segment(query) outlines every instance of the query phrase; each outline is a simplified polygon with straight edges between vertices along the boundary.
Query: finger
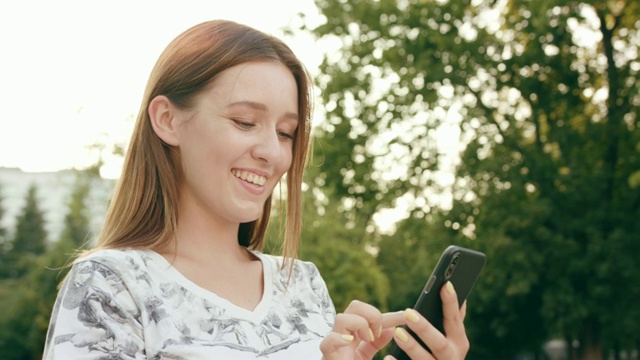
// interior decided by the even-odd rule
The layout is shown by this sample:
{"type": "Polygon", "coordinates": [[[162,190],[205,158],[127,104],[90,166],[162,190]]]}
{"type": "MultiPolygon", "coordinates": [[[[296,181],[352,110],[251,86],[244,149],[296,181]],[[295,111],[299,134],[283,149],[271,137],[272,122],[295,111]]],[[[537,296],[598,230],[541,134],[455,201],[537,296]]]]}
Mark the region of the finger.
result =
{"type": "Polygon", "coordinates": [[[462,321],[464,322],[465,317],[466,318],[467,303],[466,299],[463,303],[463,304],[460,309],[461,317],[462,321]]]}
{"type": "MultiPolygon", "coordinates": [[[[413,336],[402,327],[397,327],[394,331],[394,339],[397,346],[404,351],[409,358],[414,359],[422,359],[429,360],[434,358],[413,336]]],[[[422,319],[422,323],[428,323],[426,320],[422,319]]],[[[411,326],[411,323],[407,324],[411,326]]]]}
{"type": "MultiPolygon", "coordinates": [[[[416,311],[412,309],[406,309],[404,315],[407,319],[407,326],[431,351],[436,359],[452,359],[456,352],[453,343],[448,340],[445,336],[420,314],[416,311]]],[[[400,347],[413,359],[420,359],[427,351],[416,341],[411,337],[407,340],[401,331],[396,330],[396,335],[394,338],[400,347]],[[406,344],[405,346],[411,348],[407,351],[402,345],[402,341],[406,344]],[[413,346],[414,341],[417,347],[413,346]]],[[[401,328],[396,328],[401,330],[401,328]]],[[[405,331],[407,335],[409,334],[405,331]]]]}
{"type": "Polygon", "coordinates": [[[407,321],[404,315],[404,311],[398,311],[396,312],[388,312],[382,314],[382,324],[383,328],[394,328],[401,325],[405,325],[407,321]]]}
{"type": "Polygon", "coordinates": [[[362,340],[374,342],[376,338],[380,336],[383,327],[382,322],[382,314],[376,307],[358,300],[353,300],[347,307],[344,312],[346,314],[352,314],[360,316],[366,320],[368,324],[368,330],[361,329],[360,337],[362,340]]]}
{"type": "Polygon", "coordinates": [[[361,342],[357,349],[357,351],[361,354],[361,358],[368,359],[372,359],[376,353],[377,353],[382,349],[390,342],[393,337],[394,333],[394,328],[384,328],[379,337],[378,336],[374,342],[361,342]]]}
{"type": "Polygon", "coordinates": [[[336,351],[340,348],[346,346],[350,346],[354,341],[354,336],[350,334],[347,334],[335,332],[330,332],[322,341],[320,345],[320,349],[323,354],[330,354],[336,351]]]}
{"type": "Polygon", "coordinates": [[[464,317],[461,312],[456,292],[451,282],[447,282],[441,290],[441,296],[443,303],[443,325],[445,333],[449,339],[451,339],[458,346],[463,345],[466,341],[466,334],[463,322],[464,317]]]}
{"type": "Polygon", "coordinates": [[[341,313],[336,315],[333,331],[340,334],[349,334],[355,336],[358,340],[371,341],[372,335],[368,320],[358,314],[341,313]]]}

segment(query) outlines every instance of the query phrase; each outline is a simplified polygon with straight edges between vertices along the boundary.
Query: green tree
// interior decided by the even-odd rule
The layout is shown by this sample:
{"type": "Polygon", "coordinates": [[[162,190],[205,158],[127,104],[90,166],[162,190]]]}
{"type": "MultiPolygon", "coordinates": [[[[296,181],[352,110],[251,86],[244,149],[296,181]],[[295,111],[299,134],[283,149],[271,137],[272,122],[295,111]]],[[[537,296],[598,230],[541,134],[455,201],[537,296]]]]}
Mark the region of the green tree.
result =
{"type": "Polygon", "coordinates": [[[311,261],[317,265],[326,283],[336,308],[339,312],[344,310],[352,300],[357,299],[374,305],[383,310],[388,310],[387,299],[389,295],[389,281],[377,263],[374,254],[368,251],[366,246],[348,240],[354,236],[354,230],[346,227],[337,208],[327,207],[322,215],[318,214],[318,209],[311,201],[307,201],[305,214],[306,224],[303,230],[300,255],[301,259],[311,261]]]}
{"type": "MultiPolygon", "coordinates": [[[[17,288],[15,280],[10,279],[11,269],[9,265],[8,246],[8,241],[6,235],[6,229],[0,225],[0,305],[0,309],[12,309],[17,305],[17,301],[13,296],[17,288]]],[[[12,313],[8,311],[2,311],[0,314],[0,349],[3,349],[9,347],[10,341],[9,342],[10,328],[6,325],[8,316],[12,313]]],[[[0,224],[4,216],[4,212],[2,192],[0,190],[0,224]]],[[[8,358],[3,354],[3,350],[0,351],[0,358],[8,358]]]]}
{"type": "Polygon", "coordinates": [[[34,344],[34,338],[39,338],[39,325],[36,320],[40,311],[38,304],[43,296],[48,297],[46,289],[41,288],[42,283],[41,277],[47,270],[43,261],[43,254],[30,261],[32,268],[20,278],[11,278],[0,281],[0,305],[6,309],[12,310],[0,313],[0,358],[9,360],[28,359],[42,359],[43,342],[34,344]]]}
{"type": "Polygon", "coordinates": [[[3,220],[5,215],[5,209],[3,204],[4,200],[4,197],[2,193],[2,184],[0,184],[0,280],[8,277],[10,273],[10,270],[8,266],[9,259],[8,258],[8,242],[7,233],[6,229],[3,224],[3,220]]]}
{"type": "Polygon", "coordinates": [[[89,217],[87,205],[87,199],[90,192],[93,177],[86,172],[79,172],[76,176],[76,181],[67,203],[67,213],[64,220],[64,227],[59,240],[52,244],[46,252],[31,259],[29,268],[20,279],[8,279],[0,283],[0,305],[7,306],[13,310],[0,316],[0,354],[1,359],[41,359],[50,316],[57,293],[57,287],[68,271],[70,262],[77,251],[82,249],[90,236],[89,217]],[[16,286],[19,284],[28,284],[28,286],[16,286]],[[6,291],[13,286],[14,291],[6,291]]]}
{"type": "Polygon", "coordinates": [[[64,227],[58,243],[65,244],[66,249],[80,249],[85,247],[91,235],[89,210],[87,206],[87,200],[90,193],[92,181],[96,178],[97,174],[94,174],[92,169],[92,172],[78,172],[76,175],[76,180],[73,188],[67,203],[67,213],[64,220],[64,227]]]}
{"type": "Polygon", "coordinates": [[[88,213],[87,200],[90,193],[92,181],[98,176],[94,171],[84,171],[76,173],[76,180],[67,202],[67,213],[64,219],[64,227],[59,239],[43,257],[42,255],[37,269],[30,274],[29,282],[36,285],[37,292],[30,293],[28,299],[29,307],[33,309],[33,316],[28,337],[28,344],[34,358],[41,358],[47,330],[52,309],[57,295],[58,285],[68,272],[70,263],[78,252],[86,248],[91,235],[90,224],[90,217],[88,213]]]}
{"type": "Polygon", "coordinates": [[[7,264],[11,269],[11,277],[18,278],[25,274],[32,265],[32,263],[37,256],[42,254],[46,251],[47,243],[47,234],[45,227],[44,213],[40,208],[39,201],[37,195],[38,189],[36,185],[31,184],[25,196],[25,204],[16,219],[16,225],[13,237],[8,246],[7,256],[8,258],[7,264]]]}
{"type": "Polygon", "coordinates": [[[5,214],[4,201],[3,188],[1,183],[0,186],[0,243],[4,244],[6,240],[7,233],[6,229],[2,224],[2,219],[3,221],[5,214]]]}
{"type": "MultiPolygon", "coordinates": [[[[520,29],[516,37],[522,49],[511,56],[494,60],[494,91],[517,91],[510,104],[507,96],[499,102],[479,101],[486,121],[466,150],[459,175],[465,182],[474,184],[476,199],[459,205],[451,214],[465,225],[477,228],[476,237],[489,240],[494,236],[502,241],[484,242],[487,251],[496,253],[495,271],[509,271],[508,281],[496,287],[518,298],[526,298],[527,306],[508,309],[509,313],[525,314],[534,325],[543,321],[549,334],[580,342],[576,357],[590,359],[603,358],[603,348],[633,347],[638,327],[623,320],[638,315],[632,304],[639,288],[625,288],[624,284],[640,275],[630,255],[639,250],[636,239],[639,193],[628,185],[628,179],[638,167],[637,155],[632,151],[638,137],[636,114],[638,110],[638,58],[621,50],[622,43],[638,50],[638,24],[634,23],[639,10],[637,2],[546,2],[539,10],[546,18],[530,14],[522,2],[514,1],[504,14],[514,20],[512,27],[520,29]],[[598,42],[584,44],[578,36],[591,33],[598,42]],[[530,319],[532,312],[526,309],[536,309],[535,322],[530,319]],[[524,117],[517,111],[518,107],[527,109],[524,117]],[[513,286],[515,273],[520,284],[513,286]],[[618,304],[614,309],[607,305],[614,302],[618,304]]],[[[492,301],[499,301],[500,295],[494,294],[492,301]]]]}
{"type": "MultiPolygon", "coordinates": [[[[380,210],[403,202],[410,213],[436,213],[437,206],[446,211],[444,237],[469,242],[486,251],[490,258],[469,314],[475,321],[468,325],[476,354],[507,357],[523,351],[538,352],[543,339],[562,337],[580,344],[576,357],[601,358],[605,350],[637,345],[638,324],[626,320],[638,318],[638,308],[633,305],[638,293],[636,260],[640,194],[637,187],[639,87],[639,4],[635,1],[539,1],[532,10],[530,0],[481,0],[470,2],[417,0],[410,1],[320,0],[315,1],[327,21],[311,30],[323,41],[341,46],[325,56],[318,79],[327,115],[318,132],[320,147],[327,160],[319,178],[345,205],[344,220],[367,223],[367,240],[375,246],[378,237],[370,224],[380,210]],[[465,149],[452,186],[452,203],[442,202],[442,176],[449,174],[459,149],[465,149]],[[457,146],[457,139],[443,136],[448,131],[459,137],[462,147],[457,146]]],[[[408,227],[406,247],[419,247],[410,239],[421,239],[420,226],[408,227]]]]}
{"type": "Polygon", "coordinates": [[[46,250],[46,245],[47,234],[44,227],[44,215],[39,206],[36,186],[31,184],[25,196],[25,204],[16,220],[16,229],[6,252],[7,266],[10,272],[0,283],[0,300],[3,309],[12,309],[0,315],[0,337],[2,343],[0,347],[0,358],[7,359],[29,359],[38,357],[31,355],[31,349],[29,339],[36,312],[33,300],[43,294],[38,288],[38,284],[32,281],[32,275],[39,270],[41,258],[46,250]]]}

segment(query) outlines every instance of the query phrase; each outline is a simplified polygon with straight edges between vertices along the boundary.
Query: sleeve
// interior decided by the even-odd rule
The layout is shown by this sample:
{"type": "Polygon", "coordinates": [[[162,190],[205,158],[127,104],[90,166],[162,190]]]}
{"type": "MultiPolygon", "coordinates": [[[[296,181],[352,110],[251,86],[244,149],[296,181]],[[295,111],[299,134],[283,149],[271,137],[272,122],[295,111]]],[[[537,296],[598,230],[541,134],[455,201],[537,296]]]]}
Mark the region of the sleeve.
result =
{"type": "Polygon", "coordinates": [[[330,327],[332,327],[335,321],[336,312],[334,304],[330,296],[327,286],[318,269],[312,262],[305,262],[310,281],[310,285],[313,292],[317,298],[323,318],[326,320],[330,327]]]}
{"type": "Polygon", "coordinates": [[[45,345],[43,360],[61,359],[142,359],[146,358],[140,310],[139,309],[121,277],[107,267],[95,261],[85,261],[74,264],[59,293],[53,309],[45,345]]]}

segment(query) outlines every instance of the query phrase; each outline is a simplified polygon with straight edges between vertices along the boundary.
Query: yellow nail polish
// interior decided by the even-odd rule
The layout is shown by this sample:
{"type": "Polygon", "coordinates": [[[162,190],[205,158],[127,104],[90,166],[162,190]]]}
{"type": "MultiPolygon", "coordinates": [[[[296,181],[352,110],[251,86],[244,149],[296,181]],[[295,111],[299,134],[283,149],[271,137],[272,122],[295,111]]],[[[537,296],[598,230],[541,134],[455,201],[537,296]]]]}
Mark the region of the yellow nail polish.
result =
{"type": "Polygon", "coordinates": [[[418,314],[415,310],[411,309],[406,309],[404,312],[404,317],[411,322],[418,322],[420,318],[419,318],[418,314]]]}
{"type": "Polygon", "coordinates": [[[395,328],[394,332],[396,336],[400,341],[405,342],[409,340],[408,333],[404,330],[401,328],[395,328]]]}
{"type": "Polygon", "coordinates": [[[455,294],[455,290],[453,284],[449,281],[447,281],[446,286],[446,290],[447,290],[449,294],[455,294]]]}
{"type": "Polygon", "coordinates": [[[373,341],[371,342],[375,341],[375,337],[373,332],[369,327],[368,331],[369,330],[370,341],[373,341]]]}
{"type": "Polygon", "coordinates": [[[344,340],[348,342],[354,341],[352,340],[355,338],[351,335],[347,334],[343,334],[342,333],[341,338],[344,340]]]}

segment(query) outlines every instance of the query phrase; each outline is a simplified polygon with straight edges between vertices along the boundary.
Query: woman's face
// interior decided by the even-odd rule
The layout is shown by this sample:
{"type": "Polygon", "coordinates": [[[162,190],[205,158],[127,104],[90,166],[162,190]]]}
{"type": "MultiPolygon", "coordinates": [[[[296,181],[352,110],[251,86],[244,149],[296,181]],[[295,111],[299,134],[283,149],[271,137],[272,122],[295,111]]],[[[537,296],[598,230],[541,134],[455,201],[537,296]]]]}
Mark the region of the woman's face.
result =
{"type": "Polygon", "coordinates": [[[180,214],[199,213],[212,220],[233,223],[249,222],[257,219],[261,213],[265,202],[292,162],[293,137],[298,124],[298,94],[296,82],[291,72],[280,62],[253,62],[235,66],[221,73],[211,86],[197,97],[194,107],[186,111],[179,111],[176,132],[184,177],[180,189],[180,214]]]}

